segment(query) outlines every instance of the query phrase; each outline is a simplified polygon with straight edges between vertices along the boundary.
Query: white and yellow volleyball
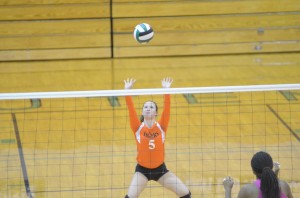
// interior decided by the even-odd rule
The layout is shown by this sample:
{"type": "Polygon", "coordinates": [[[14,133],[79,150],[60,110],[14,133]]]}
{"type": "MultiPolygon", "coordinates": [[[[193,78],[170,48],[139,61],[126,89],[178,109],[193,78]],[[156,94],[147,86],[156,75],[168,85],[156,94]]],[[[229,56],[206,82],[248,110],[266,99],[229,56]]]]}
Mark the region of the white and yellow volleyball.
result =
{"type": "Polygon", "coordinates": [[[148,43],[153,37],[154,36],[154,32],[152,28],[149,24],[145,23],[140,23],[142,24],[138,24],[135,28],[133,33],[134,39],[138,42],[142,44],[148,43]]]}

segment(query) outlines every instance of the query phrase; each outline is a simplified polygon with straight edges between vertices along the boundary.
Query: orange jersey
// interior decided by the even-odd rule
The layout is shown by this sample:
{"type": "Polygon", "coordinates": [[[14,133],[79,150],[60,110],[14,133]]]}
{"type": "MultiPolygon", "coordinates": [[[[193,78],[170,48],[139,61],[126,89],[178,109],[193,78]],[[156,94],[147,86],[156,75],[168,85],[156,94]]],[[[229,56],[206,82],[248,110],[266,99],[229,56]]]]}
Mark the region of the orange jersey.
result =
{"type": "Polygon", "coordinates": [[[166,134],[167,129],[170,117],[170,95],[164,95],[164,109],[160,120],[154,124],[150,129],[144,123],[139,120],[134,107],[133,101],[131,96],[126,96],[126,102],[128,107],[130,119],[130,126],[134,133],[137,146],[137,162],[142,166],[148,168],[155,168],[161,165],[164,161],[164,145],[166,134]]]}

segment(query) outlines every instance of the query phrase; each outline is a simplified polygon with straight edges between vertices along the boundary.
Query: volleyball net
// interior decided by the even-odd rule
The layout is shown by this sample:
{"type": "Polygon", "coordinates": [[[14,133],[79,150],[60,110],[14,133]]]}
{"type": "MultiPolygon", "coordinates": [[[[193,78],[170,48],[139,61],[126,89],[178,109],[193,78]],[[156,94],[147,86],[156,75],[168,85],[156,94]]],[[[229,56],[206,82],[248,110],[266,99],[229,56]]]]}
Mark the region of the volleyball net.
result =
{"type": "MultiPolygon", "coordinates": [[[[250,163],[253,154],[262,150],[271,154],[274,161],[279,161],[281,165],[279,177],[289,183],[295,198],[300,195],[300,101],[300,84],[285,84],[281,85],[266,85],[153,89],[112,90],[92,91],[23,93],[14,93],[0,94],[0,197],[124,197],[133,176],[136,163],[136,145],[133,133],[130,128],[129,118],[124,96],[132,95],[137,113],[140,113],[144,102],[150,99],[158,103],[158,118],[163,108],[163,94],[171,94],[171,116],[165,143],[165,162],[169,170],[176,174],[191,190],[193,197],[224,197],[222,182],[223,178],[230,175],[235,181],[233,195],[237,195],[240,185],[254,181],[250,163]]],[[[156,182],[150,181],[140,197],[175,197],[175,194],[162,187],[156,182]]]]}

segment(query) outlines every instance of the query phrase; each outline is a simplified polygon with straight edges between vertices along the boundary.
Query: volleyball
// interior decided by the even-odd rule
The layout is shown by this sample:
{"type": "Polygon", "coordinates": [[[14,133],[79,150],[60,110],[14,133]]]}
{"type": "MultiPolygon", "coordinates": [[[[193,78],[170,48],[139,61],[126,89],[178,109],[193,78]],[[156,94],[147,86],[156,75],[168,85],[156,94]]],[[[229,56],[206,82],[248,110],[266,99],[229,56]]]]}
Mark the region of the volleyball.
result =
{"type": "Polygon", "coordinates": [[[134,30],[133,35],[136,41],[142,44],[148,43],[152,38],[153,38],[154,34],[152,27],[149,24],[145,23],[141,23],[136,26],[134,30]]]}

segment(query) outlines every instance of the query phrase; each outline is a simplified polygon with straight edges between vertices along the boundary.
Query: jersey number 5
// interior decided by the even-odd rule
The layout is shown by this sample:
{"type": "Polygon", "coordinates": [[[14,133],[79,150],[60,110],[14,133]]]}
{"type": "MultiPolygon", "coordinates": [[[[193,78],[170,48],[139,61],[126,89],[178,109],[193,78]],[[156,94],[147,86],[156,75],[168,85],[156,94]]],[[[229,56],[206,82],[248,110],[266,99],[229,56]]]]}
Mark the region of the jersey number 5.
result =
{"type": "Polygon", "coordinates": [[[155,144],[154,140],[149,140],[149,149],[151,150],[155,149],[155,144]]]}

